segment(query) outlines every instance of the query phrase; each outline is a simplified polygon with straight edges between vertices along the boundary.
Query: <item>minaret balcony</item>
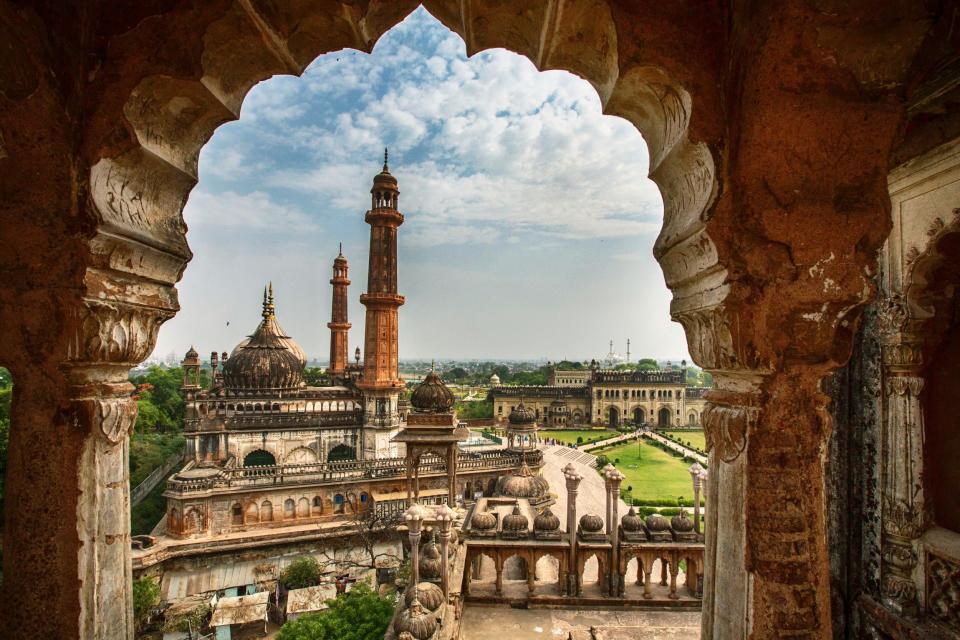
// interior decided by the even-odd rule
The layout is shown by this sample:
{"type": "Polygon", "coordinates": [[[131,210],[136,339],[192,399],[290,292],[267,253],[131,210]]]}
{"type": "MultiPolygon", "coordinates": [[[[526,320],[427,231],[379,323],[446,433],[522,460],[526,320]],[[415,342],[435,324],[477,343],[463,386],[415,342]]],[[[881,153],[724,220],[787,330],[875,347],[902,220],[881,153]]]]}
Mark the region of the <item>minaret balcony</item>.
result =
{"type": "Polygon", "coordinates": [[[379,207],[374,209],[368,210],[365,216],[365,221],[369,224],[375,226],[392,226],[396,227],[401,225],[404,221],[404,217],[402,213],[394,209],[386,207],[379,207]]]}
{"type": "Polygon", "coordinates": [[[365,293],[360,296],[360,303],[369,308],[386,308],[402,306],[405,302],[405,297],[399,294],[381,293],[365,293]]]}

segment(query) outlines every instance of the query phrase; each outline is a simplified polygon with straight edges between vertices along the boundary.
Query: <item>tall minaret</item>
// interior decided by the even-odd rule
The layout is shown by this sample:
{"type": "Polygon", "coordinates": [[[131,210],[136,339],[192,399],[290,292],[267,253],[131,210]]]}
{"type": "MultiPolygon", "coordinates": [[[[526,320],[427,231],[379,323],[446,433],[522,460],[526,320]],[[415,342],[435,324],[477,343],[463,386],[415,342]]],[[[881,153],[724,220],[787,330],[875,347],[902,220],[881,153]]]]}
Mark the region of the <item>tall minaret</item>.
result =
{"type": "Polygon", "coordinates": [[[389,173],[387,149],[385,149],[383,170],[373,180],[371,209],[366,212],[365,220],[371,227],[367,292],[359,298],[366,309],[363,375],[357,386],[364,392],[365,408],[364,458],[397,456],[396,445],[391,445],[390,440],[400,427],[398,405],[399,393],[405,386],[399,376],[398,357],[398,309],[404,302],[404,297],[397,293],[397,230],[405,218],[397,209],[399,192],[397,179],[389,173]]]}
{"type": "Polygon", "coordinates": [[[348,355],[348,332],[352,325],[348,321],[348,306],[347,289],[350,284],[348,277],[348,262],[342,253],[342,245],[341,243],[339,254],[335,259],[333,265],[333,276],[329,283],[333,286],[332,309],[331,321],[327,325],[330,330],[330,349],[328,373],[336,376],[343,375],[346,370],[348,355]]]}

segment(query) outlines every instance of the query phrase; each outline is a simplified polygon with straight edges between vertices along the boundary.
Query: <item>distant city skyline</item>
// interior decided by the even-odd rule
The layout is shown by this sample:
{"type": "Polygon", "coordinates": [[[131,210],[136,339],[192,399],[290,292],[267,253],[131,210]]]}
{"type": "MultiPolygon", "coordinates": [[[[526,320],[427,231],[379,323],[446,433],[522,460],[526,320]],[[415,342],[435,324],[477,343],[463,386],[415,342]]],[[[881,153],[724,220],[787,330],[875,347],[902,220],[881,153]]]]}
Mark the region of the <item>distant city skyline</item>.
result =
{"type": "Polygon", "coordinates": [[[364,315],[358,297],[365,291],[369,226],[363,222],[372,178],[380,169],[384,145],[390,148],[391,169],[399,180],[405,224],[399,229],[399,290],[408,300],[400,310],[400,355],[402,359],[583,360],[605,356],[610,338],[621,353],[630,337],[633,359],[689,360],[682,328],[669,320],[670,295],[651,250],[662,221],[662,202],[655,185],[647,179],[647,150],[639,133],[625,120],[601,115],[599,98],[587,82],[563,71],[538,72],[526,58],[501,50],[484,51],[467,60],[463,41],[420,8],[382,38],[371,55],[348,50],[328,54],[315,61],[301,78],[278,76],[251,89],[239,120],[222,126],[200,153],[200,179],[183,212],[195,256],[178,287],[182,311],[161,328],[154,356],[181,355],[192,345],[202,354],[230,350],[257,326],[263,286],[273,281],[279,322],[312,359],[327,360],[331,267],[340,241],[350,264],[350,354],[363,343],[364,315]]]}

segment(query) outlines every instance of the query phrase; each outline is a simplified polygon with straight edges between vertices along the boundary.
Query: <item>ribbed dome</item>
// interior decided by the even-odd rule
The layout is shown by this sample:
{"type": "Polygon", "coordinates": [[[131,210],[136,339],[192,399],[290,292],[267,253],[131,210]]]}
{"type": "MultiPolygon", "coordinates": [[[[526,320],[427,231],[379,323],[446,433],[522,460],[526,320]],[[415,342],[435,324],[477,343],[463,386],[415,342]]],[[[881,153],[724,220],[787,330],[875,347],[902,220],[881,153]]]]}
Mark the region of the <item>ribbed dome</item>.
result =
{"type": "Polygon", "coordinates": [[[502,476],[498,479],[495,491],[498,495],[519,498],[543,498],[549,493],[549,483],[541,476],[532,472],[525,462],[524,462],[519,470],[507,475],[502,476]]]}
{"type": "Polygon", "coordinates": [[[646,517],[645,523],[647,528],[651,531],[665,531],[669,529],[669,524],[665,517],[658,513],[654,513],[646,517]]]}
{"type": "Polygon", "coordinates": [[[198,353],[192,345],[186,353],[185,359],[189,360],[196,359],[200,356],[198,353]]]}
{"type": "Polygon", "coordinates": [[[410,403],[418,412],[427,413],[445,413],[450,411],[454,404],[454,396],[437,374],[432,370],[411,394],[410,403]]]}
{"type": "Polygon", "coordinates": [[[421,549],[418,566],[420,577],[427,580],[432,580],[439,579],[442,571],[441,560],[441,554],[433,537],[421,549]]]}
{"type": "Polygon", "coordinates": [[[631,506],[627,514],[622,517],[621,524],[624,531],[631,532],[639,532],[642,527],[642,522],[640,518],[636,513],[635,509],[631,506]]]}
{"type": "Polygon", "coordinates": [[[410,605],[401,612],[395,624],[394,628],[398,636],[405,632],[411,634],[415,640],[429,640],[437,630],[438,623],[435,617],[432,613],[426,611],[418,599],[413,599],[410,605]]]}
{"type": "Polygon", "coordinates": [[[480,531],[488,531],[494,529],[496,525],[496,517],[493,513],[485,511],[474,513],[471,519],[471,528],[480,531]]]}
{"type": "Polygon", "coordinates": [[[671,527],[674,531],[681,532],[688,532],[694,530],[694,523],[685,510],[681,510],[679,514],[671,518],[671,527]]]}
{"type": "Polygon", "coordinates": [[[509,415],[508,420],[510,424],[519,425],[526,425],[535,423],[536,417],[534,410],[527,407],[521,401],[511,412],[509,415]]]}
{"type": "Polygon", "coordinates": [[[441,588],[434,583],[426,582],[420,582],[416,589],[412,584],[408,586],[404,594],[405,604],[408,608],[412,603],[416,598],[424,608],[429,611],[436,611],[443,603],[443,594],[441,588]]]}
{"type": "Polygon", "coordinates": [[[583,531],[590,533],[594,533],[599,532],[603,529],[604,525],[603,519],[599,516],[594,514],[586,514],[580,518],[580,526],[583,531]]]}
{"type": "Polygon", "coordinates": [[[505,531],[512,532],[526,531],[528,527],[528,519],[520,511],[519,505],[514,505],[513,511],[503,519],[503,525],[502,529],[505,531]]]}
{"type": "Polygon", "coordinates": [[[223,368],[225,386],[230,391],[262,393],[294,390],[304,386],[303,375],[304,364],[306,359],[301,348],[283,332],[276,320],[271,286],[269,296],[265,290],[263,308],[263,319],[251,336],[236,347],[223,368]]]}
{"type": "Polygon", "coordinates": [[[388,161],[388,152],[386,148],[384,151],[384,162],[382,170],[379,174],[374,177],[374,188],[383,184],[395,186],[397,185],[397,179],[389,172],[388,161]]]}
{"type": "Polygon", "coordinates": [[[539,514],[534,519],[534,529],[537,531],[555,531],[559,529],[560,525],[560,520],[552,511],[548,506],[539,514]]]}

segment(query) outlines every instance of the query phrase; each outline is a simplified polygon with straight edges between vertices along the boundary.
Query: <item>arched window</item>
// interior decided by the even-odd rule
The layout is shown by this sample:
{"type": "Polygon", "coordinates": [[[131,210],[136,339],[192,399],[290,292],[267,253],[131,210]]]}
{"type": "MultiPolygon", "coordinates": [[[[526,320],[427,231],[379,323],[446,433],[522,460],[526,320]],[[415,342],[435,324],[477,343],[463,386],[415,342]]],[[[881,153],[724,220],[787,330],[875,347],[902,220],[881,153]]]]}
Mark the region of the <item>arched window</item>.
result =
{"type": "Polygon", "coordinates": [[[322,513],[322,500],[319,496],[315,496],[312,501],[312,509],[314,514],[322,513]]]}
{"type": "Polygon", "coordinates": [[[361,504],[365,504],[367,502],[368,496],[366,492],[362,492],[360,495],[360,502],[361,504]]]}
{"type": "Polygon", "coordinates": [[[273,520],[272,503],[268,500],[261,502],[260,511],[261,522],[269,522],[273,520]]]}
{"type": "Polygon", "coordinates": [[[284,503],[284,519],[291,519],[295,517],[295,503],[293,499],[287,499],[284,503]]]}
{"type": "Polygon", "coordinates": [[[257,466],[276,466],[276,460],[273,454],[261,449],[259,449],[247,454],[244,458],[244,467],[257,466]]]}
{"type": "Polygon", "coordinates": [[[335,513],[341,514],[344,513],[345,501],[343,495],[339,494],[336,494],[333,501],[335,509],[335,513]]]}
{"type": "Polygon", "coordinates": [[[259,523],[260,519],[260,513],[258,505],[254,502],[252,502],[247,505],[244,520],[244,524],[255,523],[259,523]]]}
{"type": "Polygon", "coordinates": [[[306,497],[301,497],[297,503],[297,517],[308,517],[310,514],[310,504],[306,497]]]}
{"type": "Polygon", "coordinates": [[[233,525],[243,525],[243,509],[239,503],[234,503],[231,508],[231,521],[233,525]]]}

